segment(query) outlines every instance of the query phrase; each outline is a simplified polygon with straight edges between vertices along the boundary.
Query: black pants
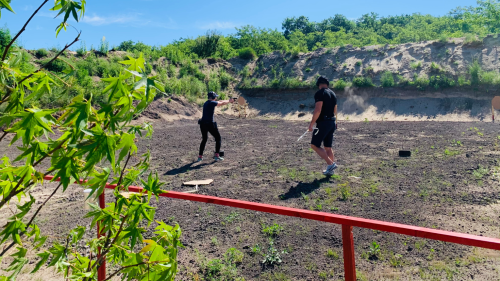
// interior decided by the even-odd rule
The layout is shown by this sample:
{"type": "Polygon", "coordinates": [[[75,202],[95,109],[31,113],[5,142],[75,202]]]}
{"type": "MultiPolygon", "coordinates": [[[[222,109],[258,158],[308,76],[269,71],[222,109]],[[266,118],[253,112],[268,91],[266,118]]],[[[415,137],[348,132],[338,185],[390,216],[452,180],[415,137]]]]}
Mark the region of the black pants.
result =
{"type": "Polygon", "coordinates": [[[221,143],[221,137],[217,127],[217,125],[214,121],[214,123],[201,123],[200,126],[201,131],[202,135],[202,142],[201,142],[199,151],[199,155],[203,155],[208,137],[208,133],[209,133],[215,138],[216,144],[216,153],[220,153],[221,143]]]}

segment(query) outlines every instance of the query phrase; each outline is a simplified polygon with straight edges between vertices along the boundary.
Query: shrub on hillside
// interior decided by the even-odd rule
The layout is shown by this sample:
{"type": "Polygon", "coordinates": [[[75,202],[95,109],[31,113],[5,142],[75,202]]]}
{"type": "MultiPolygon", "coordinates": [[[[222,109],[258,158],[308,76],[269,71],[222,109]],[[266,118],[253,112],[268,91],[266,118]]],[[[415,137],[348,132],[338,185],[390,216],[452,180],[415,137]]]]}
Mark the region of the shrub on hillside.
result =
{"type": "Polygon", "coordinates": [[[336,90],[344,90],[347,86],[347,82],[345,81],[341,78],[342,79],[337,80],[333,85],[333,89],[336,90]]]}
{"type": "Polygon", "coordinates": [[[232,80],[231,74],[230,76],[224,69],[221,69],[221,70],[219,74],[220,78],[220,84],[222,89],[226,89],[229,85],[232,80]]]}
{"type": "Polygon", "coordinates": [[[381,83],[382,87],[393,87],[395,84],[394,78],[392,73],[390,71],[386,71],[382,74],[381,79],[381,83]]]}
{"type": "Polygon", "coordinates": [[[35,55],[37,58],[41,58],[45,57],[49,55],[49,51],[47,49],[43,48],[42,48],[40,49],[39,49],[35,51],[35,55]]]}
{"type": "Polygon", "coordinates": [[[440,73],[442,71],[441,67],[437,64],[433,62],[432,63],[430,67],[431,72],[438,73],[440,73]]]}
{"type": "Polygon", "coordinates": [[[405,86],[409,85],[410,81],[409,79],[401,75],[399,75],[397,76],[398,80],[397,85],[400,86],[405,86]]]}
{"type": "Polygon", "coordinates": [[[454,79],[446,76],[442,76],[438,75],[436,76],[431,76],[430,80],[429,81],[429,86],[433,87],[434,89],[447,88],[455,86],[456,83],[454,79]]]}
{"type": "Polygon", "coordinates": [[[50,71],[58,73],[63,71],[66,68],[67,64],[63,60],[59,58],[49,63],[49,61],[51,61],[51,59],[49,58],[42,61],[39,61],[39,63],[44,65],[47,64],[45,68],[46,69],[50,71]]]}
{"type": "Polygon", "coordinates": [[[250,47],[246,47],[238,50],[238,56],[243,59],[253,59],[257,57],[257,55],[255,51],[250,47]]]}
{"type": "Polygon", "coordinates": [[[416,88],[420,90],[424,90],[429,86],[430,82],[430,81],[428,77],[424,75],[420,76],[419,76],[414,79],[413,84],[416,88]]]}
{"type": "Polygon", "coordinates": [[[479,85],[480,81],[480,75],[482,71],[482,69],[478,61],[476,60],[474,60],[472,64],[471,66],[470,64],[468,71],[471,78],[471,84],[474,85],[479,85]]]}
{"type": "Polygon", "coordinates": [[[371,87],[375,86],[373,83],[371,78],[369,77],[356,77],[352,80],[352,84],[357,87],[371,87]]]}

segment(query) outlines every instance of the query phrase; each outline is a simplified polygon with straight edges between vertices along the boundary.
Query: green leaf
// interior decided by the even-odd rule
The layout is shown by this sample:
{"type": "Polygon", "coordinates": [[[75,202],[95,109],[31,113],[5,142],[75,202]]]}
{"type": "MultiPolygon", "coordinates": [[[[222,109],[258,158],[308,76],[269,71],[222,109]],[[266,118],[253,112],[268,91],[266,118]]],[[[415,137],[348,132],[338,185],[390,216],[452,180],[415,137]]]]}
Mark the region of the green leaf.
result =
{"type": "Polygon", "coordinates": [[[50,256],[50,253],[46,251],[42,253],[38,253],[37,256],[39,256],[41,259],[36,265],[34,269],[31,272],[31,274],[36,273],[42,266],[46,264],[50,256]]]}
{"type": "Polygon", "coordinates": [[[130,59],[125,61],[120,61],[119,63],[126,65],[129,65],[128,70],[139,72],[141,72],[145,69],[144,64],[145,66],[145,61],[143,57],[143,53],[140,53],[140,54],[139,58],[135,59],[129,56],[126,56],[130,59]]]}
{"type": "Polygon", "coordinates": [[[6,1],[8,0],[0,0],[0,6],[3,8],[5,8],[13,13],[15,13],[14,11],[9,4],[10,3],[6,1]]]}

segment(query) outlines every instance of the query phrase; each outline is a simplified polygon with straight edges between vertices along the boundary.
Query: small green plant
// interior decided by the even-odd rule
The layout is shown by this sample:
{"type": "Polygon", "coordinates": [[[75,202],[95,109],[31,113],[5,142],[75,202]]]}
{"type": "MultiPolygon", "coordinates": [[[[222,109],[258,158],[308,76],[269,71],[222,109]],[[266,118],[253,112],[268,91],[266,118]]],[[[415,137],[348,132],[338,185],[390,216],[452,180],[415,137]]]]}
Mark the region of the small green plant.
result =
{"type": "Polygon", "coordinates": [[[364,72],[368,74],[373,74],[374,72],[374,68],[372,66],[368,66],[364,68],[364,72]]]}
{"type": "Polygon", "coordinates": [[[451,150],[449,149],[445,149],[444,154],[446,156],[455,156],[460,154],[460,151],[451,150]]]}
{"type": "Polygon", "coordinates": [[[349,182],[347,182],[343,184],[339,184],[340,188],[341,195],[341,199],[342,201],[346,201],[350,198],[351,194],[350,192],[351,188],[349,184],[349,182]]]}
{"type": "Polygon", "coordinates": [[[440,73],[442,71],[441,67],[437,64],[433,62],[432,61],[430,68],[431,72],[440,73]]]}
{"type": "Polygon", "coordinates": [[[99,47],[99,51],[103,54],[107,55],[109,52],[109,43],[103,35],[103,39],[102,37],[99,47]]]}
{"type": "Polygon", "coordinates": [[[415,70],[420,68],[422,67],[422,63],[419,61],[415,62],[413,62],[410,64],[411,68],[415,70]]]}
{"type": "Polygon", "coordinates": [[[237,264],[242,263],[244,256],[244,254],[240,251],[234,248],[231,248],[227,250],[224,256],[227,263],[233,263],[237,264]]]}
{"type": "Polygon", "coordinates": [[[480,180],[481,179],[485,176],[489,174],[489,170],[480,165],[479,165],[477,169],[473,171],[473,175],[476,179],[480,180]]]}
{"type": "Polygon", "coordinates": [[[358,67],[362,65],[362,61],[357,61],[356,63],[356,67],[357,65],[358,67]]]}
{"type": "Polygon", "coordinates": [[[402,267],[403,265],[403,256],[400,254],[394,254],[390,256],[389,261],[391,265],[391,266],[396,267],[402,267]]]}
{"type": "Polygon", "coordinates": [[[269,226],[267,226],[263,224],[262,227],[262,232],[267,235],[271,237],[273,237],[277,236],[284,230],[282,226],[276,223],[273,224],[269,226]]]}
{"type": "Polygon", "coordinates": [[[211,239],[211,243],[213,246],[217,246],[218,245],[218,241],[217,237],[212,237],[211,239]]]}
{"type": "Polygon", "coordinates": [[[306,68],[305,71],[307,72],[311,72],[311,68],[306,68]]]}
{"type": "Polygon", "coordinates": [[[233,223],[233,222],[238,220],[240,216],[240,214],[238,212],[234,211],[232,212],[226,217],[224,218],[225,222],[229,223],[233,223]]]}
{"type": "Polygon", "coordinates": [[[380,252],[380,245],[376,242],[374,240],[370,246],[368,253],[370,257],[370,258],[377,257],[379,256],[380,252]]]}
{"type": "Polygon", "coordinates": [[[265,265],[270,265],[281,264],[282,262],[281,255],[288,253],[285,251],[280,251],[274,247],[274,241],[270,239],[268,250],[266,254],[264,256],[264,260],[261,262],[265,265]]]}
{"type": "Polygon", "coordinates": [[[365,118],[363,122],[366,124],[369,124],[369,122],[368,118],[365,118]]]}
{"type": "Polygon", "coordinates": [[[335,251],[331,250],[333,249],[328,249],[326,255],[329,258],[337,260],[339,259],[339,254],[335,251]]]}
{"type": "Polygon", "coordinates": [[[251,248],[252,252],[252,253],[256,254],[261,252],[262,250],[259,244],[257,244],[251,248]]]}

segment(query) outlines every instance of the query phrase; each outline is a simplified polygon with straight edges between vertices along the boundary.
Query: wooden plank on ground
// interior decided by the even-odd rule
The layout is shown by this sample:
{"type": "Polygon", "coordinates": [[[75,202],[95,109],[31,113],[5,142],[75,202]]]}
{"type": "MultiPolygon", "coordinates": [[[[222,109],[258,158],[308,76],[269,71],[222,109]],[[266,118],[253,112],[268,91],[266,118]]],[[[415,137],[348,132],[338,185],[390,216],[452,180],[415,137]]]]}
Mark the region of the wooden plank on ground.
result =
{"type": "Polygon", "coordinates": [[[203,185],[207,185],[212,183],[213,181],[213,179],[207,179],[205,180],[200,180],[187,182],[183,183],[183,185],[192,186],[203,185]]]}

